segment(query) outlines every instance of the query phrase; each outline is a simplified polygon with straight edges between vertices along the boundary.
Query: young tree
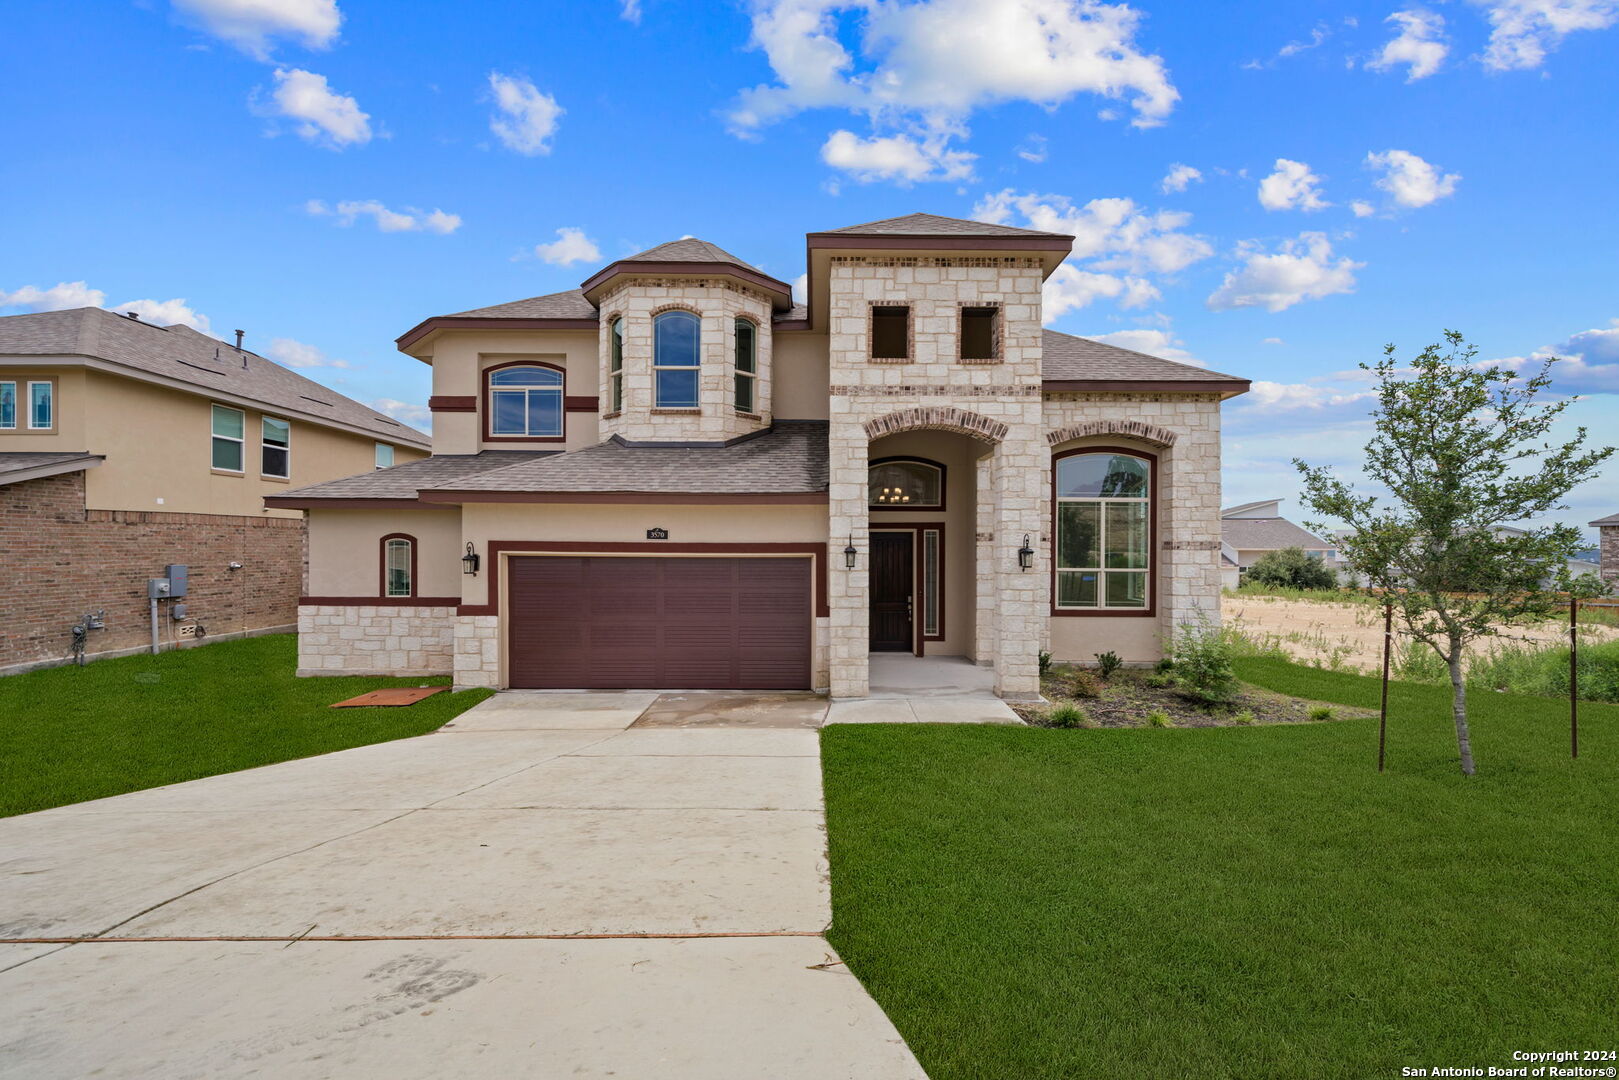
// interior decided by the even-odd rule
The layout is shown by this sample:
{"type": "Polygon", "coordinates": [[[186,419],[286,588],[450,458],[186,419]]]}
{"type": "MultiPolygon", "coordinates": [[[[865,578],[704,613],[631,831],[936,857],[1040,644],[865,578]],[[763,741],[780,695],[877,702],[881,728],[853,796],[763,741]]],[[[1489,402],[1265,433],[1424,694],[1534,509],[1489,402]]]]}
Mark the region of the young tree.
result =
{"type": "Polygon", "coordinates": [[[1541,525],[1521,531],[1497,528],[1564,508],[1560,501],[1615,451],[1611,448],[1586,449],[1583,426],[1567,441],[1555,445],[1549,437],[1553,423],[1574,399],[1537,400],[1550,384],[1551,359],[1534,372],[1475,364],[1476,350],[1459,332],[1446,330],[1446,346],[1432,344],[1402,370],[1391,343],[1376,366],[1361,364],[1377,378],[1376,432],[1366,448],[1365,476],[1388,491],[1390,499],[1361,494],[1325,469],[1294,460],[1304,480],[1303,503],[1319,514],[1344,521],[1353,531],[1340,541],[1348,562],[1391,600],[1406,633],[1433,648],[1448,666],[1453,693],[1453,713],[1462,773],[1473,775],[1463,663],[1467,646],[1515,617],[1552,615],[1558,602],[1555,590],[1570,587],[1565,561],[1580,547],[1579,531],[1567,525],[1541,525]]]}

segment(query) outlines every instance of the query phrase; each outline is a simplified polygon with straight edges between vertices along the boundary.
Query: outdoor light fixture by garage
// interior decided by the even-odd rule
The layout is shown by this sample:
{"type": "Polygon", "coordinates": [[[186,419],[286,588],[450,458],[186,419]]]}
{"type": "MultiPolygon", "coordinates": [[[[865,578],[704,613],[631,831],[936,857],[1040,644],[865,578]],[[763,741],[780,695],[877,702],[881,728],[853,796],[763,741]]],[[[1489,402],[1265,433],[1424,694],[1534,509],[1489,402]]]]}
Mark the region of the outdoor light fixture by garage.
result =
{"type": "Polygon", "coordinates": [[[463,571],[465,575],[476,576],[480,568],[480,556],[475,552],[473,543],[469,541],[466,545],[466,551],[461,560],[463,564],[463,571]]]}
{"type": "Polygon", "coordinates": [[[1022,546],[1018,552],[1018,563],[1021,569],[1026,571],[1032,567],[1034,552],[1030,544],[1030,534],[1026,533],[1023,538],[1022,546]]]}
{"type": "Polygon", "coordinates": [[[845,560],[846,569],[853,570],[856,565],[857,551],[853,545],[851,535],[849,543],[845,548],[843,552],[845,560]]]}

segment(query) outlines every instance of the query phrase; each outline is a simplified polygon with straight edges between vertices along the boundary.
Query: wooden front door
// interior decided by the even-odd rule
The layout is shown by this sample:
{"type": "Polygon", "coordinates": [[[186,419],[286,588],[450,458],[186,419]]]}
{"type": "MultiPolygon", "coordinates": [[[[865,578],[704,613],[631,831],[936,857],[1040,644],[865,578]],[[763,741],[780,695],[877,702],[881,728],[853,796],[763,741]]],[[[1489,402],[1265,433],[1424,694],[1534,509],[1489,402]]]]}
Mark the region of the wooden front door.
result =
{"type": "Polygon", "coordinates": [[[913,536],[911,532],[874,532],[871,537],[870,594],[870,647],[872,651],[914,651],[913,607],[914,580],[913,536]]]}

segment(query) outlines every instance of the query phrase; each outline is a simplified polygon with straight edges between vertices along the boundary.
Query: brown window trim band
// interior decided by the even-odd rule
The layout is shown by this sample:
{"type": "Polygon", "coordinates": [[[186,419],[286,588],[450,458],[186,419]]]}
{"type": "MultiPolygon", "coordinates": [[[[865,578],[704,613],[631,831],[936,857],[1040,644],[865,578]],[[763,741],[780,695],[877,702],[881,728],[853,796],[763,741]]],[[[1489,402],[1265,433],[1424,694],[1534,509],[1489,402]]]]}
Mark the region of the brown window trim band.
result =
{"type": "Polygon", "coordinates": [[[671,493],[592,491],[532,492],[437,489],[420,493],[423,501],[433,503],[588,503],[659,505],[682,504],[827,504],[829,495],[825,492],[803,493],[671,493]]]}
{"type": "Polygon", "coordinates": [[[424,596],[418,597],[300,596],[298,600],[299,606],[326,606],[439,607],[454,608],[461,605],[461,597],[424,596]]]}
{"type": "Polygon", "coordinates": [[[754,544],[712,543],[549,541],[489,541],[485,544],[487,572],[485,604],[460,603],[458,615],[498,615],[501,595],[500,574],[500,554],[564,555],[569,554],[720,555],[748,555],[787,557],[800,556],[811,558],[815,617],[830,617],[827,583],[827,543],[762,543],[754,544]]]}
{"type": "Polygon", "coordinates": [[[455,396],[444,395],[434,395],[429,398],[428,406],[431,412],[476,412],[476,395],[455,396]]]}

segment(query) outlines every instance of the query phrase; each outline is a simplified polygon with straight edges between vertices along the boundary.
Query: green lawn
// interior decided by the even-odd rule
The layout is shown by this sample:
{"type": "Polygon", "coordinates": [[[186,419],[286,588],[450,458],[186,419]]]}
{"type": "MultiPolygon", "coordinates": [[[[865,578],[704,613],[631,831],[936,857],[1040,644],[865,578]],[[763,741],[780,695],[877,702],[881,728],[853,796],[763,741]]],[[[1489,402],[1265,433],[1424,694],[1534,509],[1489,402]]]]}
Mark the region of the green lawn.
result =
{"type": "MultiPolygon", "coordinates": [[[[1473,735],[1481,772],[1469,781],[1458,773],[1446,688],[1396,686],[1387,774],[1375,773],[1376,720],[1231,728],[1054,730],[942,725],[835,725],[822,732],[834,904],[833,944],[888,1012],[934,1080],[1081,1077],[1398,1077],[1402,1066],[1510,1066],[1513,1050],[1619,1047],[1619,705],[1582,707],[1582,759],[1570,766],[1565,708],[1548,699],[1479,694],[1473,735]]],[[[1311,699],[1376,707],[1377,680],[1255,659],[1239,665],[1244,680],[1311,699]]]]}
{"type": "Polygon", "coordinates": [[[435,695],[411,707],[331,710],[329,704],[381,687],[447,684],[446,678],[295,678],[296,635],[275,635],[209,645],[188,650],[97,661],[86,666],[49,669],[0,678],[0,817],[429,732],[490,695],[484,690],[435,695]]]}

